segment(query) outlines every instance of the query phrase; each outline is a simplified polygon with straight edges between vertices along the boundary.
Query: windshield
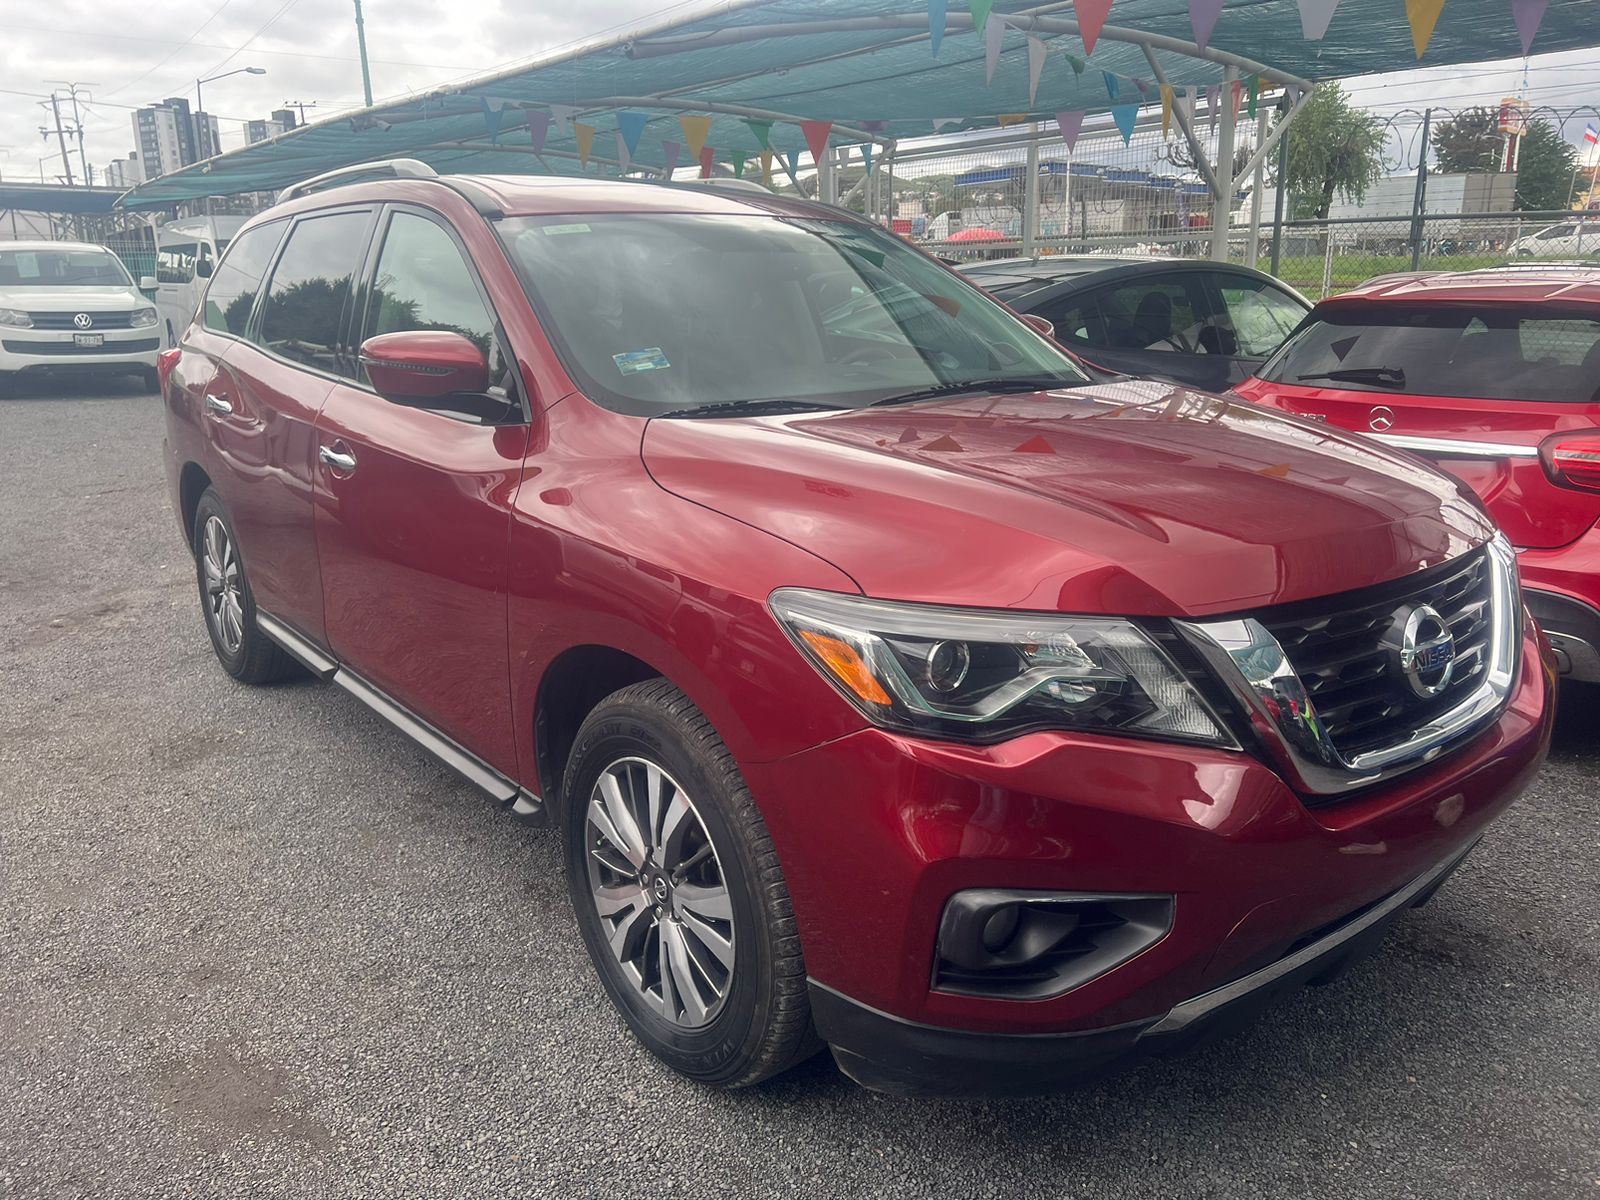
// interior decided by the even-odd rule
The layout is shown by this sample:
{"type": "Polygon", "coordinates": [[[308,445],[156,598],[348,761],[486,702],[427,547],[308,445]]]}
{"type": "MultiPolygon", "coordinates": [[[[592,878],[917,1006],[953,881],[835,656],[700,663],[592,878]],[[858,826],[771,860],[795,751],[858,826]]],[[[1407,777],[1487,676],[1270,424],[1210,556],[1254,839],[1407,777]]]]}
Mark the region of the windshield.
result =
{"type": "Polygon", "coordinates": [[[1349,302],[1330,304],[1316,311],[1261,370],[1260,379],[1283,384],[1414,395],[1553,402],[1593,402],[1600,379],[1600,318],[1575,311],[1462,304],[1432,306],[1349,302]]]}
{"type": "Polygon", "coordinates": [[[55,249],[14,250],[0,249],[0,288],[100,286],[131,287],[131,281],[120,261],[110,252],[102,250],[55,249]]]}
{"type": "Polygon", "coordinates": [[[764,217],[629,213],[504,220],[498,227],[541,320],[569,372],[593,399],[621,411],[645,416],[788,401],[846,408],[968,382],[1040,380],[1040,387],[1077,386],[1089,382],[1064,354],[977,290],[885,232],[843,221],[764,217]]]}

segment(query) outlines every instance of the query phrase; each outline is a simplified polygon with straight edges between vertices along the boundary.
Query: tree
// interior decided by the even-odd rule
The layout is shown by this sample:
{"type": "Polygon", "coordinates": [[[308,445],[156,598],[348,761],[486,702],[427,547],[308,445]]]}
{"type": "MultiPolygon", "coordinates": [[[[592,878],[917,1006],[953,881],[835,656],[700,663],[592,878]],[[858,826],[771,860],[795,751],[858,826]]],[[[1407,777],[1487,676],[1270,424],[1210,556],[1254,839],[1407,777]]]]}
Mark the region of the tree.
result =
{"type": "Polygon", "coordinates": [[[1555,210],[1568,208],[1573,175],[1577,162],[1577,152],[1547,120],[1531,121],[1520,141],[1514,207],[1520,210],[1555,210]]]}
{"type": "Polygon", "coordinates": [[[1435,128],[1431,138],[1435,159],[1433,170],[1442,173],[1477,173],[1498,171],[1503,152],[1503,135],[1498,131],[1498,110],[1482,107],[1473,107],[1442,121],[1435,128]]]}
{"type": "Polygon", "coordinates": [[[1338,84],[1318,84],[1288,131],[1290,142],[1287,187],[1295,199],[1296,213],[1308,207],[1317,218],[1326,218],[1336,193],[1359,203],[1370,186],[1381,176],[1385,135],[1382,125],[1373,115],[1352,106],[1338,84]]]}

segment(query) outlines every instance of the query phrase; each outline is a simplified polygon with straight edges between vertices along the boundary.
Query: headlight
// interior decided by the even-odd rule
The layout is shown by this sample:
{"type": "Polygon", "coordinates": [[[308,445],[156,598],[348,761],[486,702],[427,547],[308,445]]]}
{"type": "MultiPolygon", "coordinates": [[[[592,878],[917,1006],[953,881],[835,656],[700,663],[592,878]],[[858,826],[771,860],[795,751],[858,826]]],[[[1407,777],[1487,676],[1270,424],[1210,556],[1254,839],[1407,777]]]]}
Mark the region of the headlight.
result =
{"type": "Polygon", "coordinates": [[[148,327],[156,325],[158,318],[156,308],[145,308],[134,311],[130,320],[130,326],[134,328],[148,327]]]}
{"type": "Polygon", "coordinates": [[[954,608],[882,601],[828,592],[780,588],[770,599],[770,608],[803,653],[844,696],[875,724],[918,734],[987,742],[1035,729],[1087,730],[1231,745],[1223,725],[1165,651],[1139,627],[1123,619],[954,608]]]}
{"type": "Polygon", "coordinates": [[[25,311],[7,308],[0,308],[0,326],[23,328],[33,328],[33,323],[29,314],[25,311]]]}

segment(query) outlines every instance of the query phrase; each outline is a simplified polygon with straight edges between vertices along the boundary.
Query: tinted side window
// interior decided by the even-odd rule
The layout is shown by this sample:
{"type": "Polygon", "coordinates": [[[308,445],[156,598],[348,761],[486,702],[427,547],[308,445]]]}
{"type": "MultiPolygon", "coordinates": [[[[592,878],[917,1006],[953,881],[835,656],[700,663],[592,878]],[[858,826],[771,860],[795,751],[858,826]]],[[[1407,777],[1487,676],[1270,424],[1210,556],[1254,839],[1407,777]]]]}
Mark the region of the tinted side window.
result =
{"type": "Polygon", "coordinates": [[[242,337],[263,276],[283,231],[285,222],[278,221],[251,229],[237,238],[216,272],[208,289],[204,306],[204,323],[208,328],[242,337]]]}
{"type": "Polygon", "coordinates": [[[1105,333],[1105,344],[1119,349],[1163,351],[1196,354],[1217,352],[1216,346],[1207,344],[1211,339],[1201,335],[1214,331],[1202,290],[1190,279],[1169,276],[1142,279],[1101,290],[1098,295],[1105,333]]]}
{"type": "Polygon", "coordinates": [[[157,263],[157,283],[187,283],[194,278],[195,263],[198,248],[196,242],[175,242],[161,245],[158,250],[157,263]]]}
{"type": "Polygon", "coordinates": [[[264,347],[291,360],[332,373],[351,374],[338,354],[342,316],[364,243],[368,212],[348,212],[302,219],[293,226],[272,276],[263,306],[258,339],[264,347]]]}

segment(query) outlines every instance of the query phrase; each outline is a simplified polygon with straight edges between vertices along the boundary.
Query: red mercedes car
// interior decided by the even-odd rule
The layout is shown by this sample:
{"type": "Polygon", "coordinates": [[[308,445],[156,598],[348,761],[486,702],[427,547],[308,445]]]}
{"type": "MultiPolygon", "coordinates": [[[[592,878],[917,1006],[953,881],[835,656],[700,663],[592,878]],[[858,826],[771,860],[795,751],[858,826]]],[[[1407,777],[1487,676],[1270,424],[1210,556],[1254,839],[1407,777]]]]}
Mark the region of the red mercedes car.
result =
{"type": "Polygon", "coordinates": [[[1530,265],[1457,273],[1387,276],[1320,303],[1273,359],[1236,391],[1247,399],[1282,411],[1321,420],[1426,458],[1472,487],[1517,549],[1525,601],[1549,637],[1563,677],[1600,684],[1600,266],[1530,265]]]}
{"type": "Polygon", "coordinates": [[[1038,1091],[1225,1026],[1285,987],[1330,978],[1440,884],[1539,767],[1551,726],[1553,676],[1519,595],[1511,549],[1469,490],[1408,455],[1253,407],[1147,380],[1095,385],[1051,342],[953,272],[850,213],[749,191],[535,178],[450,177],[406,161],[306,182],[237,234],[180,346],[163,356],[167,470],[215,656],[233,678],[258,685],[304,669],[345,689],[517,814],[558,827],[577,920],[604,989],[640,1040],[677,1070],[712,1085],[754,1084],[824,1045],[864,1085],[905,1093],[1038,1091]]]}

